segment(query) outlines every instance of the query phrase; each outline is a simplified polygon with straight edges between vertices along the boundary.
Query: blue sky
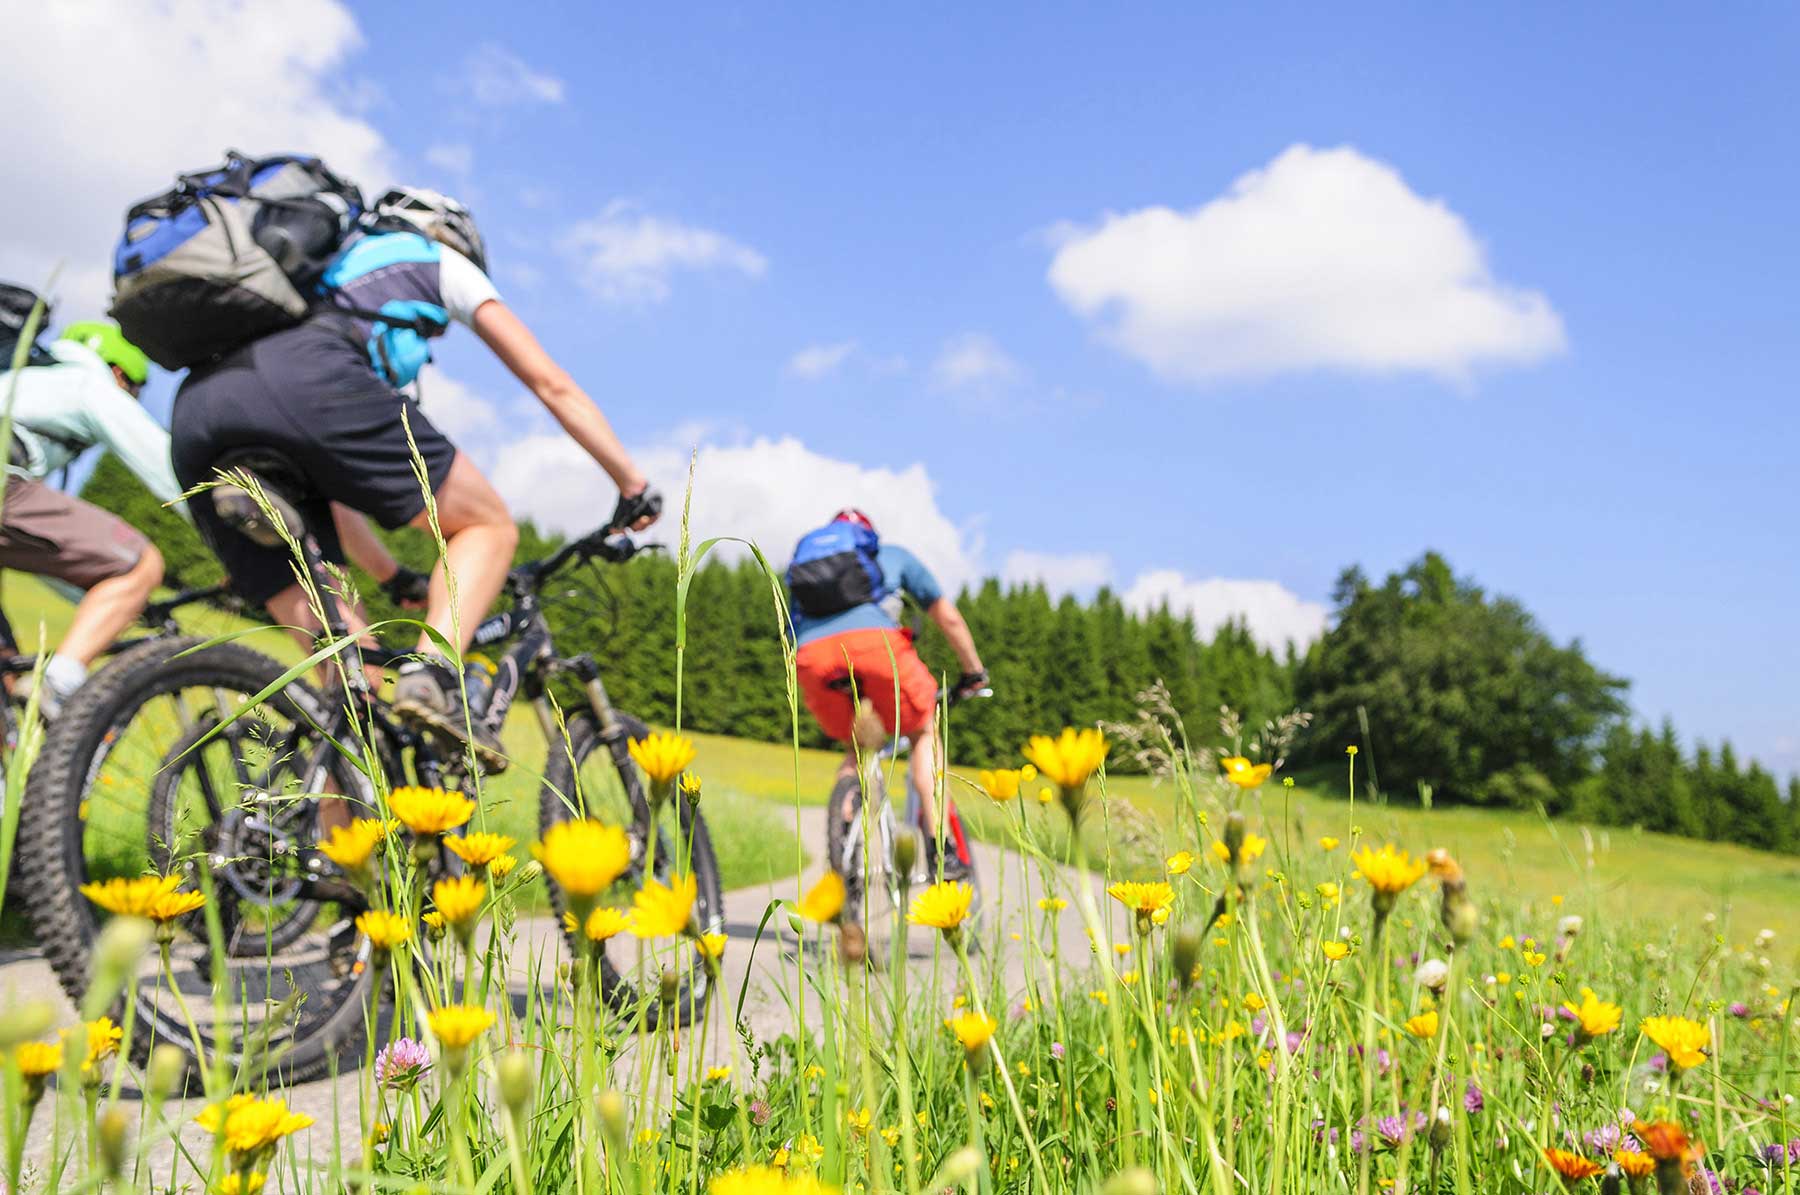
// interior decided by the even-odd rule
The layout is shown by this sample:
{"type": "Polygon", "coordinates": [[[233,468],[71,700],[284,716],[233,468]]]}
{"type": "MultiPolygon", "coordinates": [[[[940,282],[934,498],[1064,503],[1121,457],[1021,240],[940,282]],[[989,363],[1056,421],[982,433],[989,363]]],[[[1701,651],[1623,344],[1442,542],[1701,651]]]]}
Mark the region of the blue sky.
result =
{"type": "MultiPolygon", "coordinates": [[[[697,443],[708,524],[778,540],[849,493],[953,576],[998,570],[1261,611],[1273,628],[1305,624],[1347,563],[1380,574],[1434,547],[1490,588],[1520,596],[1557,638],[1580,637],[1600,664],[1632,678],[1637,710],[1710,740],[1725,736],[1784,771],[1800,768],[1800,651],[1790,630],[1796,504],[1778,459],[1796,442],[1793,139],[1795,14],[1773,6],[1656,13],[1637,7],[1132,9],[1128,18],[1081,8],[687,9],[463,5],[341,7],[324,0],[282,7],[293,27],[278,99],[212,140],[306,134],[350,160],[463,195],[482,219],[502,290],[667,481],[697,443]],[[1399,261],[1410,308],[1364,277],[1399,261]],[[1150,276],[1172,261],[1175,293],[1150,276]]],[[[425,401],[531,513],[577,526],[605,504],[604,487],[560,450],[528,398],[466,338],[446,344],[425,401]]],[[[217,146],[124,185],[126,200],[217,146]]]]}

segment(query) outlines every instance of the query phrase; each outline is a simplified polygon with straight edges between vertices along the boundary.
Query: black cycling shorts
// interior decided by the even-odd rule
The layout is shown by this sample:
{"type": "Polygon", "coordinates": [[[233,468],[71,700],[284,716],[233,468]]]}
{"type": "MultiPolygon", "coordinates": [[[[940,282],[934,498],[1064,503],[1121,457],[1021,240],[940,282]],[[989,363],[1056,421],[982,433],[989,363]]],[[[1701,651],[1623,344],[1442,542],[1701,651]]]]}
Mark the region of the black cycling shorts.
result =
{"type": "MultiPolygon", "coordinates": [[[[271,452],[285,461],[297,476],[295,499],[327,558],[341,564],[343,556],[328,505],[334,500],[361,512],[389,530],[408,524],[424,510],[425,499],[414,465],[415,444],[433,494],[444,484],[457,451],[413,401],[375,377],[365,353],[331,321],[315,321],[272,334],[188,375],[177,393],[170,422],[173,472],[184,489],[216,478],[215,466],[224,458],[247,451],[271,452]]],[[[226,568],[234,590],[245,599],[260,604],[295,582],[294,562],[287,551],[259,546],[222,523],[205,495],[189,503],[197,525],[226,568]]]]}

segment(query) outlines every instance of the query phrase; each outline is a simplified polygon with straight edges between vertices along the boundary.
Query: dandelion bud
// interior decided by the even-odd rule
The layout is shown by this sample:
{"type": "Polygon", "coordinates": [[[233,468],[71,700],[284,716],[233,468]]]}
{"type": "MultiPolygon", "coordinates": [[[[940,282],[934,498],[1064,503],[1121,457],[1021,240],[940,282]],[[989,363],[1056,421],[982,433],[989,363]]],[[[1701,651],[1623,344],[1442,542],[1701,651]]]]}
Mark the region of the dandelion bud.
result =
{"type": "Polygon", "coordinates": [[[597,1108],[602,1127],[613,1149],[624,1149],[627,1129],[625,1100],[617,1090],[609,1089],[600,1094],[597,1101],[597,1108]]]}
{"type": "Polygon", "coordinates": [[[107,1109],[100,1117],[97,1126],[100,1158],[105,1175],[110,1178],[116,1178],[122,1173],[128,1149],[130,1119],[124,1110],[115,1104],[107,1109]]]}
{"type": "Polygon", "coordinates": [[[54,1010],[47,1001],[30,1001],[7,1010],[0,1018],[0,1049],[9,1049],[21,1043],[42,1037],[50,1028],[54,1019],[54,1010]]]}
{"type": "Polygon", "coordinates": [[[1134,1167],[1120,1172],[1108,1179],[1102,1189],[1102,1195],[1158,1195],[1159,1187],[1154,1175],[1148,1170],[1141,1167],[1134,1167]]]}
{"type": "Polygon", "coordinates": [[[867,935],[858,923],[846,921],[839,928],[839,949],[841,961],[847,964],[861,964],[867,959],[867,935]]]}
{"type": "Polygon", "coordinates": [[[167,1098],[179,1095],[184,1083],[188,1062],[186,1054],[180,1048],[165,1042],[155,1047],[151,1053],[147,1070],[149,1091],[158,1097],[167,1098]]]}
{"type": "Polygon", "coordinates": [[[673,1008],[678,998],[680,981],[676,971],[671,967],[665,967],[662,972],[660,980],[660,1000],[665,1012],[673,1008]]]}
{"type": "Polygon", "coordinates": [[[1233,811],[1228,814],[1222,837],[1224,845],[1228,853],[1228,862],[1235,862],[1238,858],[1246,835],[1246,823],[1243,814],[1238,811],[1233,811]]]}
{"type": "Polygon", "coordinates": [[[1454,943],[1459,947],[1464,946],[1475,937],[1480,925],[1480,911],[1464,891],[1458,891],[1453,894],[1447,890],[1445,895],[1442,920],[1454,943]]]}
{"type": "Polygon", "coordinates": [[[910,884],[917,858],[918,844],[913,834],[905,830],[899,830],[892,846],[896,872],[903,888],[910,884]]]}
{"type": "Polygon", "coordinates": [[[149,922],[137,917],[114,917],[102,928],[94,948],[93,979],[82,1001],[82,1015],[85,1020],[93,1020],[108,1010],[138,970],[140,962],[152,939],[153,929],[149,922]]]}
{"type": "Polygon", "coordinates": [[[1440,1151],[1448,1145],[1452,1137],[1452,1127],[1449,1109],[1444,1106],[1439,1106],[1431,1124],[1428,1137],[1429,1144],[1434,1151],[1440,1151]]]}
{"type": "Polygon", "coordinates": [[[1600,1187],[1601,1195],[1622,1195],[1624,1189],[1620,1166],[1615,1162],[1610,1164],[1601,1180],[1600,1187]]]}
{"type": "Polygon", "coordinates": [[[983,1155],[972,1146],[963,1146],[945,1159],[932,1185],[937,1188],[962,1185],[978,1173],[985,1161],[983,1155]]]}
{"type": "Polygon", "coordinates": [[[498,1085],[502,1101],[515,1119],[521,1117],[528,1108],[534,1096],[535,1074],[528,1058],[522,1053],[516,1050],[507,1054],[500,1062],[497,1069],[498,1085]]]}
{"type": "Polygon", "coordinates": [[[1191,986],[1199,958],[1203,935],[1196,926],[1185,925],[1173,935],[1171,946],[1171,959],[1181,986],[1184,991],[1191,986]]]}

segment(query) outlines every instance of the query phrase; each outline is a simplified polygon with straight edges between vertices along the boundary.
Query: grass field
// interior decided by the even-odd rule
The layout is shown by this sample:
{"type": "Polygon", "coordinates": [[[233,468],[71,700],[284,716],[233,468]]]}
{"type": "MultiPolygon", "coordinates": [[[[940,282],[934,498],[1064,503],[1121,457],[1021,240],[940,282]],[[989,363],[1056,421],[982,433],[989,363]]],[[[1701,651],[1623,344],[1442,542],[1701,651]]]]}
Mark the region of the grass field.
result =
{"type": "MultiPolygon", "coordinates": [[[[1800,941],[1800,858],[1625,829],[1550,822],[1519,811],[1436,809],[1348,802],[1341,777],[1334,783],[1289,789],[1268,785],[1256,796],[1274,851],[1284,854],[1327,833],[1349,843],[1357,826],[1366,837],[1397,840],[1416,850],[1443,845],[1463,861],[1476,891],[1506,902],[1525,894],[1557,894],[1570,909],[1617,919],[1699,924],[1710,912],[1731,941],[1771,927],[1787,942],[1800,941]]],[[[795,851],[792,827],[773,805],[824,803],[839,757],[830,752],[695,734],[708,818],[728,884],[740,885],[791,872],[795,851]]],[[[527,842],[535,835],[538,788],[545,756],[541,737],[529,712],[521,709],[507,725],[506,739],[517,761],[510,771],[487,784],[486,805],[496,827],[527,842]]],[[[1122,870],[1149,870],[1160,853],[1195,847],[1191,828],[1179,834],[1173,823],[1174,793],[1142,776],[1111,778],[1106,793],[1144,816],[1129,819],[1146,843],[1118,861],[1122,870]]],[[[31,577],[8,573],[4,589],[7,609],[26,647],[34,645],[40,620],[53,640],[66,624],[68,606],[31,577]]],[[[1002,841],[1006,825],[972,787],[976,768],[1015,765],[1019,760],[968,760],[953,768],[952,786],[978,835],[1002,841]]],[[[196,633],[220,633],[243,625],[229,616],[197,608],[188,623],[196,633]]],[[[1105,811],[1089,819],[1089,842],[1118,844],[1117,823],[1129,816],[1114,803],[1117,818],[1109,825],[1105,811]]],[[[288,661],[299,657],[288,638],[272,631],[249,642],[288,661]]],[[[1062,832],[1058,816],[1044,821],[1051,837],[1062,832]]],[[[822,844],[806,843],[806,853],[816,855],[822,844]]],[[[1043,817],[1032,801],[1027,816],[1043,817]]]]}

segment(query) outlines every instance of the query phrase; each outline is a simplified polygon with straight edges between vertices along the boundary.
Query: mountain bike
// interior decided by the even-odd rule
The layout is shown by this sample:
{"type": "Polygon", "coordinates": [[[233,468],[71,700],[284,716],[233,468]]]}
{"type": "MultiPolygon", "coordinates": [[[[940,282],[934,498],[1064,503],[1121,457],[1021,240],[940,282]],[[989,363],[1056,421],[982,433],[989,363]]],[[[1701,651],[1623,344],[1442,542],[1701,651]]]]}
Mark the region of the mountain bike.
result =
{"type": "MultiPolygon", "coordinates": [[[[221,930],[216,958],[201,910],[182,923],[170,948],[172,984],[153,960],[133,981],[136,1053],[164,1040],[190,1049],[189,1015],[196,1019],[201,1048],[242,1059],[254,1044],[293,1082],[323,1074],[341,1049],[362,1039],[362,1021],[373,999],[370,945],[353,926],[367,901],[314,847],[333,815],[377,815],[375,773],[398,785],[465,788],[479,769],[468,746],[401,720],[365,678],[363,664],[391,665],[398,656],[359,644],[331,606],[324,641],[343,644],[336,682],[322,691],[270,657],[237,644],[179,639],[133,652],[81,690],[63,711],[33,771],[22,812],[18,857],[31,892],[32,925],[64,989],[77,999],[89,981],[93,943],[105,916],[78,892],[83,883],[150,872],[181,875],[189,889],[206,869],[221,930]],[[222,971],[224,1021],[213,1013],[214,967],[222,971]]],[[[703,816],[687,801],[669,801],[652,811],[647,780],[629,756],[629,742],[648,733],[642,721],[613,707],[593,656],[558,654],[543,608],[557,577],[589,564],[622,565],[643,549],[627,537],[604,528],[510,572],[506,589],[511,606],[480,624],[474,641],[503,654],[471,714],[497,729],[520,696],[537,712],[549,751],[537,804],[539,828],[582,814],[626,829],[633,863],[606,900],[621,901],[649,875],[691,871],[697,882],[695,917],[704,932],[722,926],[723,906],[717,863],[703,816]],[[563,721],[551,686],[580,693],[581,706],[563,721]]],[[[331,578],[315,541],[274,480],[263,483],[270,521],[244,520],[243,534],[279,537],[278,519],[299,546],[303,574],[320,594],[331,592],[331,578]]],[[[603,963],[602,987],[614,1008],[639,1008],[656,1024],[660,975],[641,980],[610,956],[603,963]]],[[[677,1016],[694,1016],[710,993],[693,951],[681,951],[677,1016]]],[[[461,863],[440,846],[429,873],[455,873],[461,863]]],[[[285,476],[273,463],[257,470],[258,478],[285,476]]]]}
{"type": "MultiPolygon", "coordinates": [[[[860,766],[857,772],[839,779],[832,792],[827,812],[826,863],[844,880],[846,891],[845,917],[859,921],[864,913],[864,893],[886,895],[889,910],[901,910],[906,891],[934,883],[939,878],[931,863],[933,836],[926,828],[922,804],[908,777],[900,778],[906,795],[902,816],[897,819],[887,791],[887,773],[891,765],[908,751],[912,742],[905,736],[887,737],[865,703],[859,703],[856,734],[860,766]],[[915,850],[910,871],[903,874],[896,858],[895,845],[902,833],[913,835],[915,850]]],[[[967,879],[980,903],[981,881],[965,827],[947,791],[942,794],[943,844],[967,869],[967,879]]],[[[984,685],[970,690],[950,689],[942,700],[946,710],[966,700],[992,697],[992,688],[984,685]]],[[[850,677],[832,682],[834,688],[850,691],[850,677]]]]}

